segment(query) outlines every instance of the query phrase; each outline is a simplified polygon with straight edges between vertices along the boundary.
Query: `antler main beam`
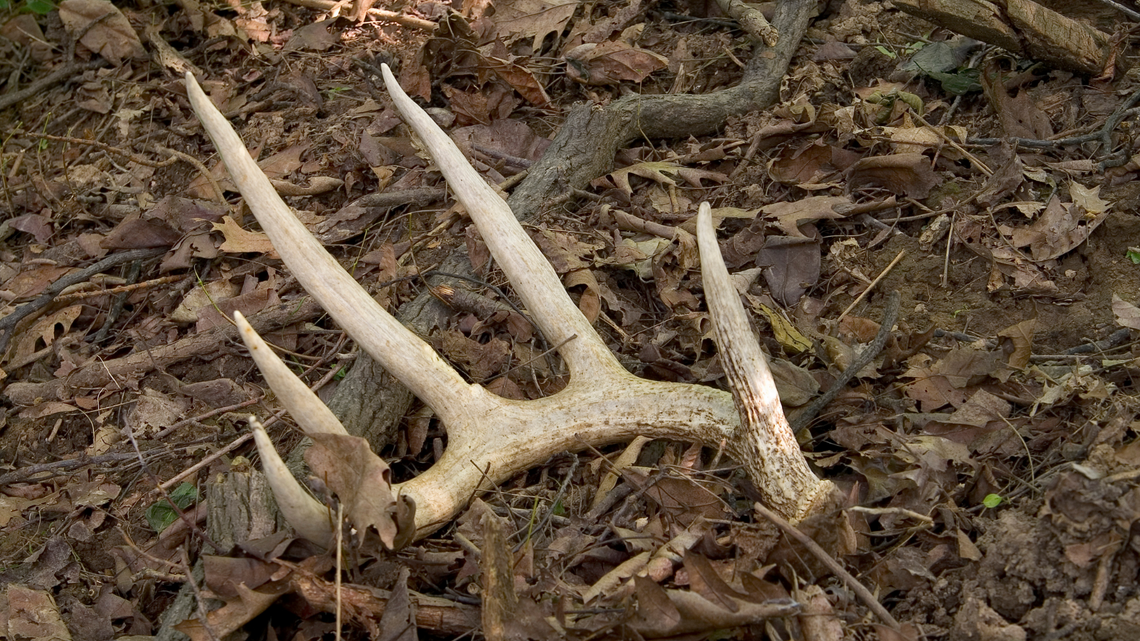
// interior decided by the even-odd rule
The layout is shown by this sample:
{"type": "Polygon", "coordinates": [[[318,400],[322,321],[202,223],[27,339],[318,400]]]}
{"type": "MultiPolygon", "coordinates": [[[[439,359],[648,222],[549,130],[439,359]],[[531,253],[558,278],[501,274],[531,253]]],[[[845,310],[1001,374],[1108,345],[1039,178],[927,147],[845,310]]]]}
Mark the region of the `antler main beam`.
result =
{"type": "MultiPolygon", "coordinates": [[[[557,346],[570,371],[571,382],[556,395],[532,401],[505,400],[474,384],[468,384],[425,343],[386,312],[333,259],[294,216],[249,155],[236,133],[188,73],[186,82],[191,104],[224,160],[231,177],[281,257],[304,287],[364,350],[434,410],[446,426],[449,441],[443,456],[426,472],[394,489],[415,501],[416,539],[425,536],[454,518],[477,492],[532,468],[560,452],[628,440],[636,435],[725,445],[728,454],[743,465],[769,507],[796,522],[820,508],[835,489],[831,482],[819,480],[807,466],[785,417],[765,358],[756,342],[719,253],[708,205],[702,203],[697,224],[705,291],[732,394],[708,387],[643,380],[625,371],[569,297],[556,274],[502,200],[471,167],[448,136],[403,91],[386,66],[382,68],[386,85],[398,110],[427,147],[458,200],[466,207],[492,254],[544,334],[557,346]]],[[[271,388],[306,433],[346,433],[327,407],[272,353],[240,315],[236,316],[243,338],[271,388]]],[[[256,441],[283,513],[301,535],[325,544],[333,530],[325,508],[302,489],[283,467],[263,431],[255,431],[256,441]]]]}

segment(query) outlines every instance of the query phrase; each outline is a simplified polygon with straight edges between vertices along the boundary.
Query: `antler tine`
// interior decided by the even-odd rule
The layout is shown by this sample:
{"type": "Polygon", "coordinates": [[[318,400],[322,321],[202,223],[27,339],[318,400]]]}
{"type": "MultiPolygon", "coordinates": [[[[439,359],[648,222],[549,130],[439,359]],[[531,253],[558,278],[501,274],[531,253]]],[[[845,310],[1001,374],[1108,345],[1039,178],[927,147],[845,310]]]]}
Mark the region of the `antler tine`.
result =
{"type": "Polygon", "coordinates": [[[348,435],[347,431],[331,411],[308,386],[299,379],[269,347],[250,325],[239,311],[235,311],[234,320],[241,336],[267,383],[294,419],[306,434],[323,433],[348,435]]]}
{"type": "Polygon", "coordinates": [[[388,91],[395,105],[405,120],[425,144],[456,197],[464,206],[480,231],[486,245],[548,340],[557,346],[570,371],[571,377],[609,377],[627,374],[568,295],[553,268],[524,231],[507,204],[474,170],[447,134],[413,101],[408,97],[385,64],[381,68],[388,91]]]}
{"type": "Polygon", "coordinates": [[[422,340],[389,315],[333,258],[295,217],[249,154],[234,129],[203,92],[192,75],[186,73],[186,86],[191,105],[224,161],[229,173],[276,250],[303,286],[364,350],[439,414],[444,422],[452,422],[486,408],[488,394],[480,388],[469,385],[422,340]]]}
{"type": "Polygon", "coordinates": [[[742,447],[746,465],[753,479],[764,479],[756,485],[767,505],[797,522],[810,513],[835,490],[832,482],[820,480],[809,468],[782,409],[777,389],[765,356],[754,337],[736,291],[731,282],[717,242],[709,203],[700,203],[697,221],[697,233],[703,285],[720,357],[741,419],[741,425],[733,436],[742,447]]]}
{"type": "Polygon", "coordinates": [[[334,532],[328,508],[319,502],[307,492],[293,476],[275,449],[263,426],[255,416],[250,416],[249,421],[257,448],[262,460],[262,466],[279,508],[286,520],[299,535],[315,543],[328,547],[334,532]]]}

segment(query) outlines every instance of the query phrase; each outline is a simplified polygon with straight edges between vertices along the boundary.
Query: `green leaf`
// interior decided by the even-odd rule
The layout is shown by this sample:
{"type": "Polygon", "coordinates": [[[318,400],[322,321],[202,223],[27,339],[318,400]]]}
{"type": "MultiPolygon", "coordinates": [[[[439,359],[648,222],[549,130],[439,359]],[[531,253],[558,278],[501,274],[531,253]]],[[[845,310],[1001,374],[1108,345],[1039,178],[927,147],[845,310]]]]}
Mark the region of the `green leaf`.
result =
{"type": "Polygon", "coordinates": [[[983,505],[988,508],[992,509],[998,507],[1004,500],[1002,496],[995,494],[988,494],[983,500],[983,505]]]}
{"type": "MultiPolygon", "coordinates": [[[[146,509],[145,517],[149,525],[156,533],[160,533],[178,518],[178,514],[168,500],[164,499],[153,504],[146,509]]],[[[179,509],[184,510],[198,501],[198,495],[195,485],[188,483],[183,483],[170,493],[170,498],[179,509]]]]}
{"type": "Polygon", "coordinates": [[[1126,253],[1126,257],[1135,264],[1140,264],[1140,247],[1129,247],[1126,253]]]}
{"type": "Polygon", "coordinates": [[[55,4],[47,0],[27,0],[26,5],[29,10],[39,15],[46,15],[55,9],[55,4]]]}

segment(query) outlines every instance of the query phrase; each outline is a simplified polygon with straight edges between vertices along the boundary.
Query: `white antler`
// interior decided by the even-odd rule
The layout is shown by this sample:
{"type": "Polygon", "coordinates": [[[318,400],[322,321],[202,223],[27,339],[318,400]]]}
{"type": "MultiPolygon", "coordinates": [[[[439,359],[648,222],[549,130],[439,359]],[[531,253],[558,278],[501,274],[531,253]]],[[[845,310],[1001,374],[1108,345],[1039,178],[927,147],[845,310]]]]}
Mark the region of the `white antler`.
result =
{"type": "MultiPolygon", "coordinates": [[[[783,414],[775,385],[720,256],[707,203],[700,206],[698,237],[707,299],[732,395],[709,387],[642,380],[623,369],[565,291],[556,274],[502,200],[471,167],[445,133],[402,90],[385,65],[384,78],[395,105],[428,148],[459,201],[465,206],[490,250],[543,333],[558,348],[570,371],[570,384],[556,395],[528,402],[504,399],[466,382],[423,341],[388,314],[324,250],[295,217],[248,154],[241,140],[188,73],[186,81],[191,104],[219,151],[233,179],[277,251],[299,281],[361,347],[434,410],[446,426],[449,441],[443,456],[426,472],[396,489],[416,502],[416,538],[425,536],[453,518],[478,491],[517,475],[560,452],[628,440],[636,436],[721,444],[743,465],[768,506],[795,522],[823,506],[835,487],[811,473],[783,414]]],[[[345,432],[337,420],[237,315],[243,337],[272,389],[306,433],[345,432]]],[[[254,434],[285,517],[301,535],[324,544],[332,531],[327,511],[284,471],[263,432],[254,434]]]]}

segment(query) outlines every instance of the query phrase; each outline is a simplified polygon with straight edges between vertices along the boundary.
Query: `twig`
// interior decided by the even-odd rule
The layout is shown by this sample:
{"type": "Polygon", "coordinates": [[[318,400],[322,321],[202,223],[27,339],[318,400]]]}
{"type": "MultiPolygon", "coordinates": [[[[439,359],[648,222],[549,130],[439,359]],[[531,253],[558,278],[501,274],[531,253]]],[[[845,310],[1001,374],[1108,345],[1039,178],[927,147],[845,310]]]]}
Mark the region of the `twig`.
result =
{"type": "Polygon", "coordinates": [[[856,306],[863,300],[866,296],[893,268],[906,254],[906,250],[902,250],[892,261],[839,316],[835,322],[839,322],[856,306]]]}
{"type": "Polygon", "coordinates": [[[849,587],[877,616],[896,631],[900,629],[900,625],[888,611],[877,600],[870,591],[849,573],[830,555],[809,537],[804,534],[790,523],[761,504],[756,502],[753,509],[777,526],[784,534],[794,539],[802,545],[849,587]]]}
{"type": "MultiPolygon", "coordinates": [[[[218,554],[222,554],[226,551],[220,547],[204,532],[198,526],[194,519],[191,519],[187,513],[181,509],[168,493],[166,489],[161,486],[157,477],[146,462],[136,440],[133,428],[128,421],[124,426],[124,430],[143,470],[152,481],[165,500],[178,516],[178,517],[193,533],[197,535],[218,554]]],[[[190,571],[188,565],[185,570],[189,577],[190,571]]]]}
{"type": "MultiPolygon", "coordinates": [[[[62,460],[27,466],[17,469],[0,476],[0,486],[4,486],[19,482],[39,482],[51,477],[37,479],[32,478],[48,472],[53,476],[64,473],[74,469],[91,465],[101,465],[119,463],[126,460],[132,460],[136,458],[136,453],[116,453],[83,458],[62,460]]],[[[147,457],[155,458],[174,455],[177,451],[152,451],[146,453],[147,457]]],[[[190,448],[179,448],[184,451],[190,448]]]]}
{"type": "Polygon", "coordinates": [[[1134,21],[1140,22],[1140,13],[1126,6],[1112,0],[1097,0],[1105,5],[1113,8],[1119,11],[1134,21]]]}
{"type": "Polygon", "coordinates": [[[1085,135],[1053,140],[1030,139],[1013,137],[1003,138],[969,138],[966,143],[987,146],[999,144],[1004,141],[1009,141],[1024,147],[1035,148],[1053,148],[1063,146],[1077,145],[1100,140],[1102,144],[1103,158],[1099,164],[1101,170],[1122,165],[1127,159],[1127,154],[1119,154],[1112,152],[1111,135],[1122,120],[1127,116],[1136,113],[1132,108],[1140,99],[1140,89],[1128,97],[1106,120],[1103,126],[1099,130],[1085,135]]]}
{"type": "Polygon", "coordinates": [[[746,4],[740,0],[717,0],[718,6],[729,16],[738,21],[741,28],[756,40],[761,41],[768,47],[772,47],[779,43],[779,33],[768,21],[762,12],[746,4]]]}
{"type": "Polygon", "coordinates": [[[0,339],[0,355],[5,352],[17,324],[28,316],[51,303],[59,293],[68,287],[87,280],[93,276],[120,264],[154,257],[166,252],[166,248],[150,248],[133,250],[112,255],[105,258],[80,271],[65,276],[52,283],[39,297],[21,306],[0,320],[0,332],[5,332],[0,339]]]}
{"type": "MultiPolygon", "coordinates": [[[[437,27],[435,23],[422,19],[376,8],[368,9],[368,15],[387,21],[433,33],[437,27]]],[[[332,11],[341,3],[331,0],[286,0],[289,4],[325,11],[332,11]]]]}
{"type": "Polygon", "coordinates": [[[264,396],[260,396],[236,404],[215,409],[194,417],[188,418],[177,422],[160,431],[153,436],[153,440],[160,441],[171,434],[184,426],[199,422],[225,413],[238,410],[255,404],[265,399],[264,396]]]}
{"type": "Polygon", "coordinates": [[[534,532],[541,532],[551,520],[558,505],[565,493],[576,471],[579,461],[578,456],[573,456],[570,469],[565,476],[555,496],[551,502],[550,506],[539,523],[532,528],[528,528],[527,535],[514,547],[513,552],[517,553],[526,543],[530,539],[534,532]]]}
{"type": "Polygon", "coordinates": [[[41,94],[54,85],[89,70],[96,69],[109,65],[108,61],[102,58],[83,63],[70,62],[57,69],[48,75],[34,82],[23,89],[0,97],[0,110],[4,110],[33,96],[41,94]]]}
{"type": "Polygon", "coordinates": [[[155,161],[136,153],[95,140],[48,134],[22,130],[15,130],[10,133],[34,138],[94,147],[107,153],[117,155],[144,166],[155,168],[168,167],[181,159],[173,157],[163,161],[155,161]]]}
{"type": "Polygon", "coordinates": [[[61,295],[56,298],[57,302],[63,304],[105,295],[114,295],[133,292],[139,290],[177,282],[183,280],[185,276],[172,275],[132,284],[103,289],[84,291],[78,291],[61,295]]]}
{"type": "Polygon", "coordinates": [[[197,605],[197,611],[199,622],[205,632],[211,641],[219,641],[219,638],[209,622],[205,599],[192,573],[185,546],[184,544],[180,549],[179,561],[187,578],[187,583],[191,586],[197,605]]]}
{"type": "Polygon", "coordinates": [[[791,422],[792,432],[798,432],[807,426],[825,406],[835,399],[848,382],[880,353],[884,347],[897,318],[900,304],[900,296],[898,291],[893,291],[890,296],[884,309],[883,319],[875,338],[844,371],[826,391],[804,407],[791,422]]]}
{"type": "Polygon", "coordinates": [[[164,492],[213,462],[237,448],[252,439],[252,433],[247,433],[239,437],[223,448],[199,461],[199,462],[180,473],[174,477],[160,484],[158,488],[164,492]]]}

